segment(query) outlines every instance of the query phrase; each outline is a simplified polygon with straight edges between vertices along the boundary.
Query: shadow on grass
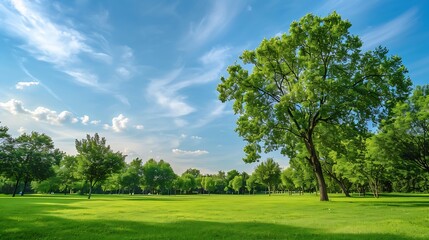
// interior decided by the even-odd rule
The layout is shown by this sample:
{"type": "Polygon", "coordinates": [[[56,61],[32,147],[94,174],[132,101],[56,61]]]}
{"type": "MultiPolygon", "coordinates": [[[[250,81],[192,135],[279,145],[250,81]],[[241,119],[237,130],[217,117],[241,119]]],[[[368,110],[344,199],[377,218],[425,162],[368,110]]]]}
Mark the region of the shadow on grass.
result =
{"type": "Polygon", "coordinates": [[[359,239],[375,239],[404,240],[409,238],[402,236],[391,234],[367,233],[356,234],[323,232],[317,229],[275,224],[256,222],[241,222],[223,223],[219,222],[187,220],[168,223],[156,223],[125,221],[111,220],[89,220],[79,221],[55,217],[51,216],[43,217],[43,222],[23,221],[0,229],[0,239],[202,239],[206,240],[211,239],[312,239],[316,240],[329,239],[335,240],[344,239],[356,240],[359,239]]]}

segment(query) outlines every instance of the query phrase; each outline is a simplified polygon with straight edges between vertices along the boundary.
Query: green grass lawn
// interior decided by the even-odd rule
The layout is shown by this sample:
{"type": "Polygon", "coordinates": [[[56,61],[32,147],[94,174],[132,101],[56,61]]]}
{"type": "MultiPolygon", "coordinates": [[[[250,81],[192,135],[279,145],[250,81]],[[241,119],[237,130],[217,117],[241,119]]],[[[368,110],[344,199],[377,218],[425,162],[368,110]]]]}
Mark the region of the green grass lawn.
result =
{"type": "Polygon", "coordinates": [[[429,195],[389,195],[376,199],[369,197],[363,198],[359,197],[347,198],[337,195],[331,195],[331,202],[318,202],[318,196],[310,195],[299,196],[277,195],[239,195],[141,196],[119,196],[95,195],[88,201],[85,196],[69,195],[31,195],[13,198],[4,194],[0,199],[0,239],[204,239],[347,239],[429,239],[429,195]]]}

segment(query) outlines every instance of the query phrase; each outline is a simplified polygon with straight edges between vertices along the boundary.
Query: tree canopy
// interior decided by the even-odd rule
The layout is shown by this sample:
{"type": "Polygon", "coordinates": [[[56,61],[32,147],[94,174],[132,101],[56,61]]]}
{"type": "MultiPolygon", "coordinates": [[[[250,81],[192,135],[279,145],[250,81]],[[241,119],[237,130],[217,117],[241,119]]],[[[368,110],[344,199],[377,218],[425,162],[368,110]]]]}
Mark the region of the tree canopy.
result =
{"type": "Polygon", "coordinates": [[[80,176],[89,183],[90,190],[88,195],[88,199],[92,198],[91,197],[92,189],[95,185],[97,183],[106,179],[110,174],[118,172],[124,167],[125,163],[125,156],[120,152],[113,152],[108,144],[107,146],[105,137],[100,138],[100,137],[97,133],[92,137],[88,134],[85,139],[79,140],[75,140],[76,149],[78,153],[77,157],[78,161],[78,171],[80,176]]]}
{"type": "Polygon", "coordinates": [[[323,139],[323,128],[328,125],[334,125],[364,129],[368,127],[368,122],[376,123],[391,113],[391,109],[397,102],[405,99],[410,89],[411,81],[406,75],[407,71],[399,56],[389,56],[386,48],[379,47],[372,51],[362,52],[362,40],[348,32],[351,24],[335,12],[325,17],[321,17],[310,14],[291,24],[289,31],[281,36],[263,40],[259,47],[254,50],[245,50],[241,56],[242,64],[236,63],[227,68],[229,76],[221,78],[221,82],[218,86],[219,97],[222,102],[233,101],[233,111],[239,115],[236,131],[248,144],[243,148],[246,155],[244,162],[253,162],[259,160],[261,151],[268,152],[278,150],[292,158],[298,150],[296,145],[303,144],[308,152],[304,161],[308,161],[316,176],[320,192],[320,201],[328,200],[326,185],[314,138],[317,136],[323,139]]]}

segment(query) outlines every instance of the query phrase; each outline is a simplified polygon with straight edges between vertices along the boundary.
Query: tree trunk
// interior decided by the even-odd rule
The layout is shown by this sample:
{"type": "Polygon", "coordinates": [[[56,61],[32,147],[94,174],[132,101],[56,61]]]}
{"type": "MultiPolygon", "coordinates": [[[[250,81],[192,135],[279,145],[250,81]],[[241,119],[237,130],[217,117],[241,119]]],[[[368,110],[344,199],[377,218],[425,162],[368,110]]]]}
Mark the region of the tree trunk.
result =
{"type": "Polygon", "coordinates": [[[19,178],[17,178],[16,183],[14,188],[12,197],[15,197],[16,193],[19,183],[19,178]]]}
{"type": "Polygon", "coordinates": [[[322,170],[320,162],[317,156],[312,156],[314,163],[315,166],[314,167],[315,172],[319,187],[320,195],[320,201],[329,201],[326,184],[324,179],[322,170]]]}
{"type": "Polygon", "coordinates": [[[329,201],[326,184],[324,179],[322,167],[316,152],[314,144],[312,140],[312,134],[310,131],[307,136],[305,143],[307,149],[310,155],[309,161],[311,165],[312,166],[318,182],[320,194],[320,201],[329,201]]]}
{"type": "Polygon", "coordinates": [[[91,197],[92,191],[92,185],[93,185],[91,180],[89,186],[89,190],[88,199],[92,198],[91,197]]]}
{"type": "Polygon", "coordinates": [[[28,181],[28,177],[26,177],[24,182],[24,186],[22,190],[20,195],[23,196],[24,196],[24,193],[27,186],[28,181]]]}
{"type": "Polygon", "coordinates": [[[349,188],[346,188],[345,184],[341,181],[338,182],[339,185],[346,197],[351,197],[350,193],[348,189],[349,188]]]}

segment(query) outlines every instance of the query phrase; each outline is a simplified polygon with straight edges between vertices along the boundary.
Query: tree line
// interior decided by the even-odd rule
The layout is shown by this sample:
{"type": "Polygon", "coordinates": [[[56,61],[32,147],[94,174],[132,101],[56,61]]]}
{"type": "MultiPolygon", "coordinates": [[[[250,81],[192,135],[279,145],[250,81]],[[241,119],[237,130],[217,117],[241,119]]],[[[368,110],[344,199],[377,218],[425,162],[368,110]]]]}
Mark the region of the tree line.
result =
{"type": "MultiPolygon", "coordinates": [[[[78,155],[68,155],[55,147],[51,138],[47,135],[34,132],[13,138],[8,133],[8,128],[4,126],[0,128],[0,192],[15,195],[18,191],[22,196],[26,191],[44,193],[74,193],[87,194],[90,199],[92,192],[116,194],[243,194],[286,192],[290,194],[308,192],[319,193],[317,178],[309,162],[304,159],[308,157],[303,145],[289,161],[290,166],[283,170],[271,157],[257,165],[251,174],[235,170],[221,171],[215,174],[202,174],[199,169],[191,168],[179,175],[175,173],[169,163],[163,160],[150,159],[145,162],[137,157],[127,164],[124,153],[113,151],[104,138],[96,134],[74,142],[78,155]]],[[[326,183],[329,192],[341,192],[348,196],[353,192],[364,194],[369,191],[373,193],[374,197],[379,197],[379,192],[429,192],[429,85],[416,87],[413,93],[406,101],[399,103],[393,108],[392,117],[384,121],[381,128],[376,132],[365,132],[357,135],[354,131],[344,131],[344,129],[326,129],[336,134],[326,134],[329,138],[315,139],[323,173],[327,176],[326,183]]]]}

